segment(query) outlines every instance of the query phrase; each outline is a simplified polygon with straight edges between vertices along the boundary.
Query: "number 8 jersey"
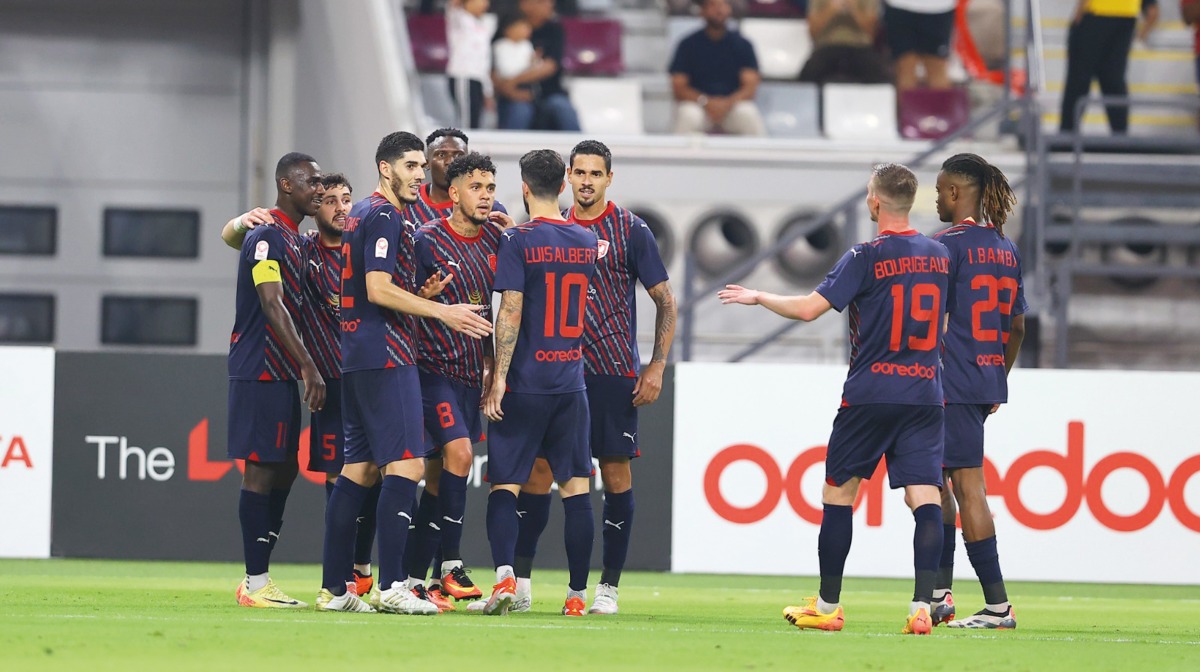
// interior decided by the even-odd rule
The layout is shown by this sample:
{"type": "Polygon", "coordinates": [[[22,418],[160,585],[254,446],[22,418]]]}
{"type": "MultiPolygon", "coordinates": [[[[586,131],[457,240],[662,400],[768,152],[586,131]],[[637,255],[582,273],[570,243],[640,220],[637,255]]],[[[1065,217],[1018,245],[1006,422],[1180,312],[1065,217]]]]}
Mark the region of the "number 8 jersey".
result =
{"type": "Polygon", "coordinates": [[[1024,296],[1021,263],[1016,245],[1009,239],[1001,236],[991,224],[980,225],[967,221],[934,235],[950,252],[950,276],[955,298],[947,307],[950,317],[945,339],[944,363],[945,367],[944,386],[946,403],[994,404],[1007,402],[1007,381],[1004,355],[1014,317],[1025,313],[1028,307],[1024,296]]]}
{"type": "Polygon", "coordinates": [[[901,232],[885,231],[872,241],[854,246],[841,258],[816,290],[839,312],[848,308],[850,351],[850,364],[843,392],[843,406],[876,403],[919,405],[943,405],[940,356],[942,331],[948,298],[949,256],[943,245],[912,230],[901,232]]]}
{"type": "Polygon", "coordinates": [[[504,230],[498,249],[496,274],[493,288],[495,292],[518,291],[523,293],[521,323],[507,379],[508,389],[513,392],[535,394],[562,394],[585,390],[582,342],[589,283],[596,267],[598,239],[595,234],[579,225],[562,221],[535,219],[531,222],[504,230]]]}

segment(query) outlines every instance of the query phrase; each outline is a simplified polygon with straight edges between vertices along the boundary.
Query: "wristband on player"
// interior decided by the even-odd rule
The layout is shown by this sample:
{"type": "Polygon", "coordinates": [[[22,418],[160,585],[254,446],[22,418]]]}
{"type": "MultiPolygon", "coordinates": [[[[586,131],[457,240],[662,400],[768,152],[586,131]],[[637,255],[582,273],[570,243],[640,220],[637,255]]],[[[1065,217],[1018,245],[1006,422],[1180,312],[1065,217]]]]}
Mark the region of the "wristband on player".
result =
{"type": "Polygon", "coordinates": [[[250,229],[244,224],[244,216],[239,216],[233,226],[233,231],[236,233],[241,234],[246,232],[250,229]]]}

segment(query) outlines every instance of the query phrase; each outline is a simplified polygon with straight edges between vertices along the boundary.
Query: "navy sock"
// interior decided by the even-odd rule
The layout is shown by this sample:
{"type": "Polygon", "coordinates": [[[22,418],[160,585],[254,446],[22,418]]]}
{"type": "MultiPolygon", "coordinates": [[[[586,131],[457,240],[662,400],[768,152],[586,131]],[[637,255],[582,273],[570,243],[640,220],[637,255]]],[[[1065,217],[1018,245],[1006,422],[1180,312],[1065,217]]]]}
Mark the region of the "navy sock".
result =
{"type": "Polygon", "coordinates": [[[990,604],[999,604],[1008,601],[1006,590],[999,563],[996,539],[995,535],[975,542],[966,542],[965,546],[971,563],[978,577],[983,590],[985,603],[990,604]]]}
{"type": "Polygon", "coordinates": [[[389,590],[394,582],[401,582],[405,579],[403,562],[416,495],[417,482],[397,475],[387,475],[383,479],[377,510],[377,529],[379,549],[379,575],[381,590],[389,590]]]}
{"type": "Polygon", "coordinates": [[[927,504],[916,508],[913,512],[915,523],[913,542],[915,578],[913,602],[931,602],[943,543],[942,516],[940,504],[927,504]]]}
{"type": "Polygon", "coordinates": [[[424,490],[421,495],[417,506],[413,524],[410,528],[410,538],[406,549],[404,569],[407,576],[424,579],[427,575],[429,566],[440,539],[440,526],[437,520],[437,514],[439,497],[424,490]]]}
{"type": "Polygon", "coordinates": [[[603,570],[600,582],[616,587],[619,583],[620,578],[626,559],[630,541],[634,510],[634,498],[632,489],[622,493],[605,493],[603,512],[603,570]]]}
{"type": "Polygon", "coordinates": [[[943,542],[940,563],[934,588],[941,590],[948,590],[952,588],[957,529],[955,525],[943,523],[943,542]]]}
{"type": "Polygon", "coordinates": [[[368,489],[340,475],[327,502],[325,517],[325,532],[323,552],[323,567],[322,586],[336,595],[345,593],[345,584],[352,571],[353,559],[353,540],[356,528],[356,519],[368,489]]]}
{"type": "Polygon", "coordinates": [[[324,485],[325,489],[326,499],[327,505],[329,499],[332,495],[336,483],[326,480],[324,485]]]}
{"type": "Polygon", "coordinates": [[[574,591],[583,591],[587,588],[594,535],[594,517],[589,493],[585,493],[563,499],[564,513],[564,534],[569,573],[569,588],[574,591]]]}
{"type": "Polygon", "coordinates": [[[507,490],[495,490],[489,494],[487,506],[487,533],[492,552],[494,567],[514,564],[519,524],[517,513],[517,497],[507,490]]]}
{"type": "Polygon", "coordinates": [[[378,482],[368,490],[357,519],[357,528],[355,546],[354,564],[370,564],[376,532],[376,519],[378,503],[382,484],[378,482]]]}
{"type": "Polygon", "coordinates": [[[441,574],[440,570],[443,560],[443,555],[441,550],[441,544],[439,543],[432,558],[432,572],[429,581],[429,586],[432,588],[440,585],[441,579],[441,574]]]}
{"type": "MultiPolygon", "coordinates": [[[[467,492],[467,476],[458,476],[443,470],[439,488],[439,502],[440,524],[442,528],[440,557],[442,561],[451,560],[462,560],[460,551],[467,492]]],[[[435,575],[440,576],[441,561],[435,565],[435,575]]]]}
{"type": "Polygon", "coordinates": [[[247,575],[258,575],[268,572],[271,546],[270,538],[271,522],[270,499],[268,495],[261,494],[242,489],[240,493],[239,508],[239,517],[242,531],[245,566],[247,575]]]}
{"type": "Polygon", "coordinates": [[[517,498],[517,510],[520,522],[516,548],[515,573],[518,578],[529,578],[531,574],[532,564],[540,537],[548,523],[551,503],[551,494],[542,495],[520,492],[517,498]]]}
{"type": "Polygon", "coordinates": [[[269,504],[271,520],[271,531],[269,537],[269,548],[272,552],[278,541],[283,522],[283,518],[287,500],[290,494],[290,489],[272,489],[269,496],[269,504]]]}
{"type": "Polygon", "coordinates": [[[818,550],[820,574],[820,597],[825,603],[835,604],[839,602],[845,563],[851,546],[853,527],[852,514],[854,509],[850,506],[823,504],[823,515],[818,538],[818,550]]]}

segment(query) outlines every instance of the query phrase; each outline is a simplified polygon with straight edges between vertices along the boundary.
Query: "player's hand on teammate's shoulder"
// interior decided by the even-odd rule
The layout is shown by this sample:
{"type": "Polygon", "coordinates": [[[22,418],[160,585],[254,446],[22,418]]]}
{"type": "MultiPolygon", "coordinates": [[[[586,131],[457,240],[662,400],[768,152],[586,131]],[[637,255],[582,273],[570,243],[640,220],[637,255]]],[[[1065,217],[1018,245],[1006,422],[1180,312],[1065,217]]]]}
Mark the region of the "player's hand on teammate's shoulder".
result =
{"type": "Polygon", "coordinates": [[[502,230],[509,228],[516,225],[515,221],[509,214],[496,210],[492,210],[488,216],[489,221],[493,224],[497,226],[502,230]]]}
{"type": "Polygon", "coordinates": [[[722,304],[729,304],[734,303],[746,305],[757,305],[759,301],[759,291],[742,287],[731,283],[717,293],[722,304]]]}
{"type": "Polygon", "coordinates": [[[485,337],[491,334],[493,330],[491,322],[481,317],[478,313],[487,307],[483,305],[467,304],[455,304],[451,305],[444,305],[437,318],[452,329],[477,339],[485,337]]]}
{"type": "Polygon", "coordinates": [[[303,401],[311,412],[319,411],[324,407],[326,395],[326,383],[314,363],[310,362],[300,368],[304,385],[303,401]]]}
{"type": "Polygon", "coordinates": [[[268,224],[274,220],[269,209],[260,207],[256,207],[245,213],[239,217],[239,221],[244,229],[249,230],[261,225],[268,224]]]}
{"type": "Polygon", "coordinates": [[[660,395],[662,387],[662,380],[666,362],[654,361],[643,368],[638,377],[633,390],[633,406],[638,407],[655,403],[660,395]]]}
{"type": "Polygon", "coordinates": [[[444,274],[440,271],[437,271],[427,279],[423,286],[418,290],[418,296],[425,299],[431,299],[441,294],[444,289],[450,283],[453,278],[453,274],[444,274]]]}

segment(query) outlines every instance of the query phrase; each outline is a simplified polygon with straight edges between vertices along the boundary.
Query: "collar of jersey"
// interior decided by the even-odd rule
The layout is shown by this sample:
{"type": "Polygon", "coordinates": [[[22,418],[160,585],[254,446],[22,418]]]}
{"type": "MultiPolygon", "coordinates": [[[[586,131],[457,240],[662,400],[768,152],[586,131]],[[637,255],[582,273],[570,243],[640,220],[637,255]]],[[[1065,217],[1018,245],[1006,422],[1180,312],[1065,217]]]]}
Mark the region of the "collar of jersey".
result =
{"type": "Polygon", "coordinates": [[[431,183],[424,183],[419,190],[419,197],[431,208],[438,210],[453,208],[453,203],[450,199],[444,202],[432,202],[430,195],[431,183]]]}
{"type": "Polygon", "coordinates": [[[595,225],[609,216],[613,213],[616,207],[614,203],[610,200],[602,214],[598,217],[594,219],[581,219],[575,216],[577,206],[571,206],[569,221],[586,227],[595,225]]]}
{"type": "Polygon", "coordinates": [[[886,235],[909,236],[918,235],[919,232],[915,229],[911,229],[906,231],[900,232],[902,231],[886,230],[882,231],[879,235],[886,235]]]}
{"type": "Polygon", "coordinates": [[[981,223],[976,221],[972,218],[966,218],[958,224],[961,226],[974,226],[986,228],[994,228],[994,225],[990,222],[983,222],[981,223]]]}
{"type": "Polygon", "coordinates": [[[273,216],[291,230],[298,233],[298,224],[292,221],[288,215],[278,208],[273,208],[271,212],[273,216]]]}
{"type": "Polygon", "coordinates": [[[532,218],[528,223],[532,224],[535,223],[542,224],[565,225],[573,225],[577,223],[569,220],[558,220],[542,218],[532,218]]]}
{"type": "Polygon", "coordinates": [[[460,241],[467,243],[473,243],[479,241],[483,234],[483,228],[481,226],[478,234],[473,237],[464,236],[455,230],[451,224],[449,216],[448,217],[441,218],[442,225],[451,236],[460,241]]]}

